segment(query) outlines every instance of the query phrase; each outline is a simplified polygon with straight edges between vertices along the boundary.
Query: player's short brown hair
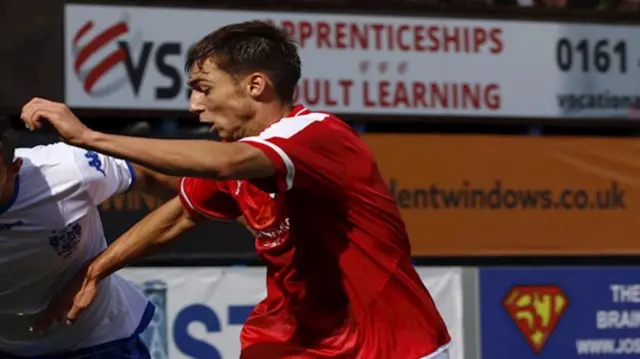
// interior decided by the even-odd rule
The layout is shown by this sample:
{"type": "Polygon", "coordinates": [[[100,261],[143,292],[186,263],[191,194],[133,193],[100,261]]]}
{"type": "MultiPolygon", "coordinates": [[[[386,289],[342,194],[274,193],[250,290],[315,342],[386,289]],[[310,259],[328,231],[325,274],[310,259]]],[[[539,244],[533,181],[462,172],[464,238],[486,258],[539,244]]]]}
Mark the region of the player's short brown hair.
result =
{"type": "Polygon", "coordinates": [[[0,155],[3,161],[3,164],[6,165],[13,163],[15,155],[15,151],[17,144],[16,134],[12,128],[10,120],[5,118],[0,117],[0,155]]]}
{"type": "Polygon", "coordinates": [[[287,35],[285,31],[269,23],[261,21],[250,21],[225,26],[207,35],[190,48],[185,65],[185,69],[188,74],[195,65],[201,66],[207,59],[212,59],[220,69],[234,76],[246,75],[255,71],[264,72],[273,82],[275,90],[281,101],[288,103],[292,102],[295,88],[301,76],[301,62],[296,44],[287,35]]]}

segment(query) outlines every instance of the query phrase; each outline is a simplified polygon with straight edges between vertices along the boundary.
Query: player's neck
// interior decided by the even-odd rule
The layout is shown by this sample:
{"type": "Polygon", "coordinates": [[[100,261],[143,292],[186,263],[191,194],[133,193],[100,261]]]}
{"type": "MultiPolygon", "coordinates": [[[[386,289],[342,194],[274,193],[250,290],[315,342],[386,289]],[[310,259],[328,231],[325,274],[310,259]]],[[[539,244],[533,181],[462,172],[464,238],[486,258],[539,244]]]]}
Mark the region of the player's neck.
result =
{"type": "Polygon", "coordinates": [[[245,128],[244,135],[243,137],[257,136],[268,127],[275,122],[279,121],[280,119],[289,115],[293,107],[291,104],[281,103],[274,103],[264,104],[258,108],[253,119],[248,122],[245,128]]]}

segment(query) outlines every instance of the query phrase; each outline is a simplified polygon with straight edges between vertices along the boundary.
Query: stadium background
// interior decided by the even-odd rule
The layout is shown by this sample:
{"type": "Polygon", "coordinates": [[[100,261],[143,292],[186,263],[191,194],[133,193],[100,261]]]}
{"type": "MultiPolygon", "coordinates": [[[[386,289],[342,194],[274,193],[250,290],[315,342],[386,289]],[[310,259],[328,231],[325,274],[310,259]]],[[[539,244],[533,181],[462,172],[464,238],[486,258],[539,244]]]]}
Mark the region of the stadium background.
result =
{"type": "MultiPolygon", "coordinates": [[[[74,3],[54,0],[38,3],[11,1],[1,3],[0,115],[8,117],[20,128],[19,109],[31,96],[67,101],[90,126],[101,130],[143,136],[182,138],[210,138],[187,112],[182,63],[185,49],[202,34],[233,20],[270,19],[292,30],[301,43],[304,68],[299,94],[303,104],[341,114],[371,146],[403,212],[411,237],[416,264],[454,335],[453,359],[566,359],[587,357],[626,358],[640,355],[640,268],[638,262],[640,147],[636,139],[640,86],[639,1],[543,0],[393,0],[370,2],[355,0],[118,1],[74,3]],[[125,56],[104,74],[92,73],[102,60],[120,50],[125,56]],[[114,37],[82,55],[99,33],[109,29],[114,37]]],[[[254,254],[250,235],[235,225],[210,223],[158,254],[122,272],[138,284],[161,310],[144,337],[157,359],[238,357],[238,334],[245,315],[264,294],[264,272],[254,254]]],[[[101,205],[107,235],[111,241],[160,203],[132,192],[101,205]]],[[[54,134],[21,132],[21,141],[28,146],[56,141],[54,134]]]]}

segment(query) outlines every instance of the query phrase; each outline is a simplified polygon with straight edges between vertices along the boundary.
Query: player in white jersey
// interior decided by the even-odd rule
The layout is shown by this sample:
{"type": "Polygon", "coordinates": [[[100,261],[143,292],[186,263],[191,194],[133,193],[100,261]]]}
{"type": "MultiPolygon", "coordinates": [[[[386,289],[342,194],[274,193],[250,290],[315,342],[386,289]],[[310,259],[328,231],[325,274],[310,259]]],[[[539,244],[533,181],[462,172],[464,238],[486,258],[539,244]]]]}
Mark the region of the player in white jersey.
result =
{"type": "Polygon", "coordinates": [[[46,308],[54,294],[90,260],[102,252],[107,246],[97,206],[109,197],[126,191],[134,186],[142,192],[151,192],[158,197],[170,196],[177,181],[121,160],[61,143],[31,148],[15,148],[5,126],[0,133],[0,359],[28,358],[139,359],[149,358],[148,350],[138,336],[146,327],[154,314],[154,307],[137,289],[119,276],[114,275],[102,282],[99,297],[74,325],[55,324],[41,334],[31,330],[38,313],[46,308]]]}

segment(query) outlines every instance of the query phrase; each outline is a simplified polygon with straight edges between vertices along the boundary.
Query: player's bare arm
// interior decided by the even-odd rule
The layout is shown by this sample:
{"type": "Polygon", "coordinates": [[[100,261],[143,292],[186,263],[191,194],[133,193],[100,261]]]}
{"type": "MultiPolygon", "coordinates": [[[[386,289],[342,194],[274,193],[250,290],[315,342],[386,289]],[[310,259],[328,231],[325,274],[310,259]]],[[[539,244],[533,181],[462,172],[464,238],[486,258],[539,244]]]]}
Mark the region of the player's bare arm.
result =
{"type": "Polygon", "coordinates": [[[156,251],[180,236],[200,222],[199,218],[194,218],[187,213],[178,197],[175,197],[149,214],[117,239],[99,256],[89,266],[86,277],[91,280],[100,280],[106,277],[136,260],[156,251]]]}
{"type": "Polygon", "coordinates": [[[85,148],[130,161],[168,175],[210,178],[215,179],[246,179],[267,177],[274,174],[274,168],[270,160],[261,150],[243,143],[223,143],[205,140],[174,140],[152,139],[106,134],[91,130],[78,119],[65,104],[34,98],[23,107],[21,117],[27,127],[32,130],[41,128],[43,119],[50,122],[57,130],[63,139],[74,146],[85,148]]]}
{"type": "MultiPolygon", "coordinates": [[[[204,221],[204,217],[195,217],[187,212],[179,198],[176,196],[149,214],[117,239],[100,255],[94,259],[87,269],[86,278],[93,281],[99,281],[137,260],[157,251],[200,223],[204,221]]],[[[242,217],[236,220],[246,226],[242,217]]]]}
{"type": "Polygon", "coordinates": [[[225,143],[203,140],[167,140],[139,138],[106,134],[97,132],[91,132],[87,139],[78,146],[91,149],[140,164],[166,174],[177,176],[199,177],[223,180],[230,179],[245,179],[266,177],[274,174],[274,168],[267,156],[260,150],[252,146],[242,143],[225,143]]]}

